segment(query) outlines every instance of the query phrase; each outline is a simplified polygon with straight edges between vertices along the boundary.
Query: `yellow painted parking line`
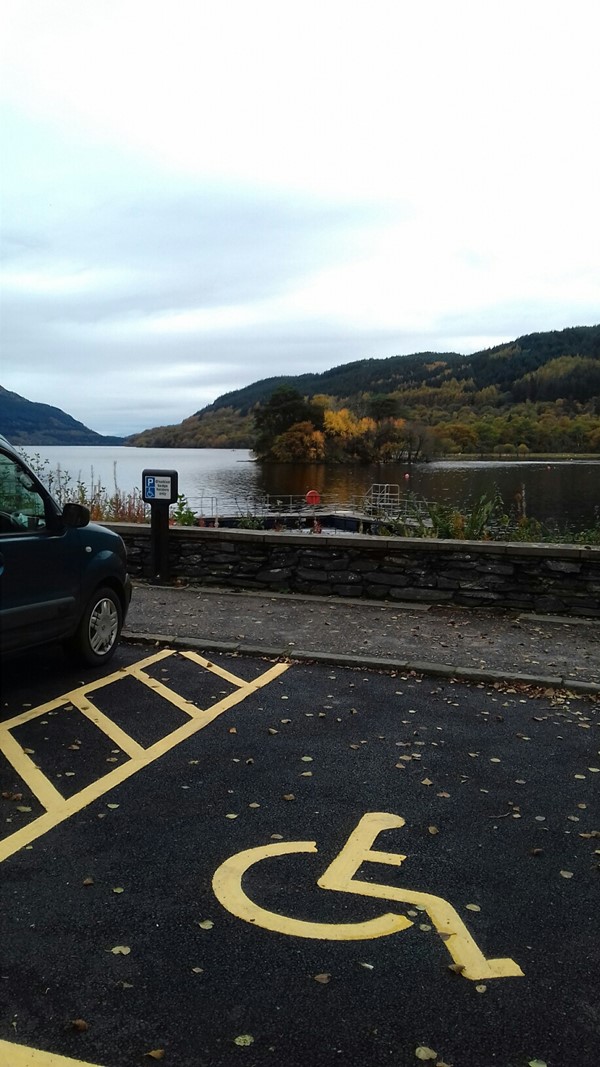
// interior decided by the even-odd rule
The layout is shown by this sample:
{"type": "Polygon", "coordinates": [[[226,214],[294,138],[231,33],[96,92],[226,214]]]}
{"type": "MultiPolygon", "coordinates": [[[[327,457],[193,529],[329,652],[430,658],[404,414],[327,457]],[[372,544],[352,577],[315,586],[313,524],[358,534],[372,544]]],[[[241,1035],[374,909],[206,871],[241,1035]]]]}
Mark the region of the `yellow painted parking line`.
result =
{"type": "Polygon", "coordinates": [[[181,651],[181,656],[204,667],[213,673],[227,681],[238,686],[247,684],[246,680],[235,675],[220,666],[202,656],[198,653],[192,650],[181,651]]]}
{"type": "MultiPolygon", "coordinates": [[[[180,727],[158,741],[147,749],[140,748],[140,752],[98,780],[67,799],[58,794],[60,800],[42,815],[0,842],[0,862],[22,849],[112,789],[180,744],[211,723],[222,714],[268,684],[289,668],[289,664],[278,663],[257,678],[242,684],[238,690],[232,693],[206,711],[201,712],[196,708],[196,716],[188,720],[180,727]]],[[[56,707],[64,706],[65,700],[71,700],[75,694],[71,693],[51,703],[56,707]]],[[[21,760],[25,755],[19,745],[21,760]]],[[[41,714],[40,709],[33,709],[37,714],[41,714]]],[[[124,677],[121,672],[117,677],[124,677]]]]}
{"type": "Polygon", "coordinates": [[[10,733],[3,731],[0,735],[0,749],[32,792],[46,809],[50,810],[62,804],[64,798],[32,760],[22,747],[10,733]]]}
{"type": "MultiPolygon", "coordinates": [[[[88,683],[49,701],[21,713],[8,720],[3,721],[0,725],[0,731],[11,730],[53,710],[57,709],[71,702],[72,697],[91,693],[121,680],[131,674],[131,667],[124,667],[109,675],[88,683]]],[[[141,668],[154,662],[158,662],[166,657],[176,655],[175,649],[165,649],[138,662],[134,666],[141,668]]]]}
{"type": "Polygon", "coordinates": [[[136,666],[133,666],[130,672],[131,676],[187,714],[193,717],[197,716],[202,710],[196,704],[182,697],[163,683],[152,677],[136,666]]]}
{"type": "Polygon", "coordinates": [[[72,692],[69,696],[69,700],[73,705],[108,737],[117,744],[119,748],[131,758],[136,758],[143,754],[144,748],[111,719],[97,708],[86,696],[81,696],[76,692],[72,692]]]}
{"type": "Polygon", "coordinates": [[[87,1061],[77,1060],[49,1052],[34,1049],[27,1046],[11,1043],[0,1039],[0,1067],[101,1067],[87,1061]]]}

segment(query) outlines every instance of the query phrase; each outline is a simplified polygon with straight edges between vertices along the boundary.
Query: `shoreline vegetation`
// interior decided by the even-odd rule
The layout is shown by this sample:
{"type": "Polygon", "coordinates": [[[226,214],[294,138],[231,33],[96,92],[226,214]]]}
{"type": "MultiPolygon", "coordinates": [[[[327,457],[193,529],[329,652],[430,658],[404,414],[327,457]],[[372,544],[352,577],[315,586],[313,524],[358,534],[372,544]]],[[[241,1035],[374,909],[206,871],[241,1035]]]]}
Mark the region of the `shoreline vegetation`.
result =
{"type": "MultiPolygon", "coordinates": [[[[527,514],[524,496],[515,500],[508,507],[496,487],[491,493],[485,493],[458,506],[428,501],[408,492],[396,512],[370,505],[365,494],[364,515],[369,533],[391,537],[431,538],[586,545],[600,545],[600,504],[595,510],[596,522],[590,527],[580,529],[569,523],[542,522],[527,514]]],[[[150,523],[150,507],[142,499],[141,490],[123,491],[118,487],[116,465],[114,463],[114,489],[110,491],[92,476],[89,486],[80,478],[76,479],[59,465],[51,469],[49,461],[22,449],[27,461],[61,506],[68,501],[76,501],[89,509],[92,521],[112,523],[150,523]]],[[[263,509],[244,510],[235,515],[207,518],[193,509],[185,495],[180,494],[177,503],[170,508],[170,524],[181,526],[219,526],[219,517],[240,529],[292,531],[306,526],[306,514],[284,515],[278,507],[282,502],[274,500],[268,513],[263,509]]],[[[323,506],[322,513],[313,512],[311,533],[322,533],[327,509],[323,506]]],[[[544,454],[540,459],[578,460],[586,457],[544,454]]],[[[475,461],[479,457],[463,457],[475,461]]]]}

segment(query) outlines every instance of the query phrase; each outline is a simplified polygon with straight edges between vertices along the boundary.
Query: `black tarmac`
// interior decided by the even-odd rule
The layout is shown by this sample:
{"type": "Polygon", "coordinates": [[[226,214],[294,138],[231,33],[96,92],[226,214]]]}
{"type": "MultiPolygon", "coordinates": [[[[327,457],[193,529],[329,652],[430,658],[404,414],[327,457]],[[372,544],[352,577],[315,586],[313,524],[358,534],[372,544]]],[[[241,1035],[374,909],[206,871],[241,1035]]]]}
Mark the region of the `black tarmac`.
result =
{"type": "MultiPolygon", "coordinates": [[[[600,895],[600,731],[597,632],[585,623],[467,613],[147,587],[136,589],[128,633],[111,667],[111,681],[88,696],[104,718],[96,725],[73,706],[72,697],[96,675],[72,670],[56,649],[12,660],[4,669],[0,724],[31,711],[9,734],[61,794],[75,802],[79,792],[130,764],[130,756],[105,732],[111,722],[156,758],[82,807],[0,861],[0,1066],[63,1067],[59,1055],[83,1066],[122,1067],[161,1060],[167,1067],[384,1065],[408,1067],[421,1062],[458,1067],[594,1067],[600,1060],[598,899],[600,895]],[[486,960],[511,959],[524,975],[470,979],[457,965],[426,904],[399,901],[402,892],[438,897],[454,909],[486,960]],[[317,882],[367,814],[384,813],[405,823],[380,832],[354,876],[377,894],[320,889],[317,882]],[[260,846],[270,846],[241,879],[245,898],[274,917],[275,929],[240,917],[217,898],[212,879],[225,860],[260,846]],[[327,932],[393,913],[412,925],[386,936],[333,941],[327,932]],[[188,718],[181,701],[208,715],[204,728],[168,747],[188,718]],[[327,925],[321,938],[296,936],[287,920],[327,925]],[[315,847],[277,855],[287,841],[315,847]],[[24,1047],[48,1058],[20,1059],[24,1047]],[[56,699],[52,714],[34,709],[56,699]]],[[[0,844],[41,817],[45,808],[19,772],[22,766],[9,744],[0,749],[0,844]]]]}

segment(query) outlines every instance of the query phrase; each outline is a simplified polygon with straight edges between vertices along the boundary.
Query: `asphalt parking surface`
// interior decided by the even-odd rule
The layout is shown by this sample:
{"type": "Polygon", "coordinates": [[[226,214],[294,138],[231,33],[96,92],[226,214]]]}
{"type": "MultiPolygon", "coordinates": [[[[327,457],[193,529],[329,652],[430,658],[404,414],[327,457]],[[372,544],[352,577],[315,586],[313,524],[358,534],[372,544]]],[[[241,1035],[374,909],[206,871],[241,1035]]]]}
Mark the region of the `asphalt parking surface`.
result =
{"type": "Polygon", "coordinates": [[[600,1059],[598,898],[600,887],[600,742],[598,702],[555,691],[456,683],[412,675],[230,656],[122,646],[108,676],[74,673],[52,650],[10,662],[4,674],[0,724],[0,1064],[5,1067],[76,1064],[122,1067],[159,1060],[179,1067],[360,1064],[410,1066],[431,1051],[429,1062],[464,1067],[523,1067],[537,1060],[551,1067],[593,1067],[600,1059]]]}

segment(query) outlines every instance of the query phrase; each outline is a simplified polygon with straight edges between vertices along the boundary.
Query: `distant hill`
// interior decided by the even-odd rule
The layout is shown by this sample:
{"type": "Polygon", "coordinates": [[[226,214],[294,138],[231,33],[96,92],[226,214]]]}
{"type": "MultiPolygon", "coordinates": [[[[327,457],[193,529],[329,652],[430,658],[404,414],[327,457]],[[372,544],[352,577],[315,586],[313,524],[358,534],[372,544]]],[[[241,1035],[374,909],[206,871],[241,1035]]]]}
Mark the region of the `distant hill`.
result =
{"type": "MultiPolygon", "coordinates": [[[[445,422],[469,423],[476,418],[511,417],[527,404],[529,419],[541,416],[544,405],[557,409],[554,413],[600,416],[600,325],[525,335],[511,342],[469,355],[429,352],[378,359],[371,358],[340,365],[322,373],[279,376],[261,380],[221,396],[179,424],[152,428],[126,439],[126,444],[153,447],[252,447],[255,440],[254,414],[280,386],[291,386],[307,398],[319,397],[330,409],[348,408],[357,418],[367,413],[372,398],[391,395],[396,399],[398,414],[404,419],[433,427],[445,422]]],[[[499,443],[512,441],[514,436],[498,423],[499,443]]]]}
{"type": "Polygon", "coordinates": [[[0,433],[15,445],[88,445],[123,444],[123,438],[104,436],[90,429],[60,409],[49,405],[30,401],[16,393],[7,390],[0,386],[0,433]]]}

